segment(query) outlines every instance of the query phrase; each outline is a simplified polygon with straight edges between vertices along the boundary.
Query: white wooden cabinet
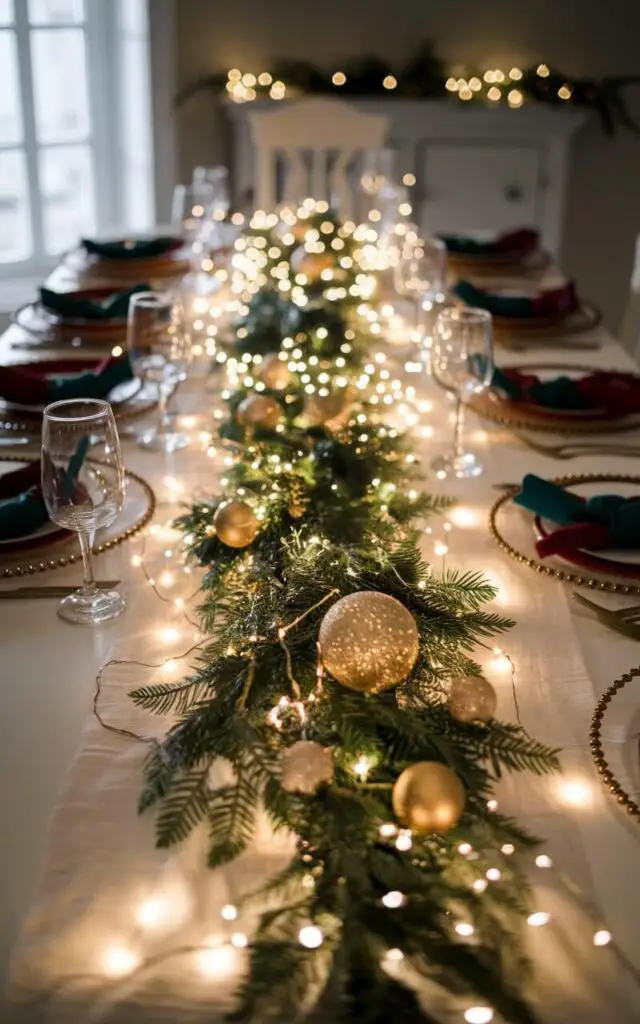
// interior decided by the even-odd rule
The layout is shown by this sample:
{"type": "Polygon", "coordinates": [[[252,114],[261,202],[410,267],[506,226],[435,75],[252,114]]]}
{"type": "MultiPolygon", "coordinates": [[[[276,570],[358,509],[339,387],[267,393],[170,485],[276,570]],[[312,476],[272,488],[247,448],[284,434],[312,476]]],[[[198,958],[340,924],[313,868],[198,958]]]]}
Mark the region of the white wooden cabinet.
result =
{"type": "MultiPolygon", "coordinates": [[[[519,226],[535,226],[540,230],[545,248],[556,254],[560,246],[571,137],[587,119],[585,114],[568,108],[555,110],[532,105],[516,109],[465,106],[455,101],[388,100],[354,100],[354,105],[363,112],[383,114],[389,119],[387,144],[397,152],[397,178],[409,172],[415,174],[416,184],[410,191],[416,219],[427,232],[500,231],[519,226]]],[[[233,166],[236,195],[245,195],[253,186],[256,162],[248,122],[248,112],[274,101],[255,101],[250,104],[227,104],[233,130],[233,166]]]]}

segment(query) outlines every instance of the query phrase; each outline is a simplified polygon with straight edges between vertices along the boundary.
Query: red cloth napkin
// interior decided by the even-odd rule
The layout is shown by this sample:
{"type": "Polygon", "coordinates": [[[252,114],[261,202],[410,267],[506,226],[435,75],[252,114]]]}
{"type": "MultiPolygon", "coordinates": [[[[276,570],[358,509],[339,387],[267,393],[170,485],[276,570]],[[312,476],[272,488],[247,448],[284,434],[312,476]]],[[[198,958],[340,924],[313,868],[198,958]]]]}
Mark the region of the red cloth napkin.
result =
{"type": "Polygon", "coordinates": [[[547,536],[539,539],[536,544],[536,551],[541,558],[545,558],[555,554],[563,556],[568,556],[580,549],[593,551],[605,549],[612,546],[608,524],[591,522],[581,522],[559,527],[547,536]]]}
{"type": "Polygon", "coordinates": [[[532,309],[532,316],[547,316],[564,315],[578,309],[578,301],[574,282],[568,281],[567,283],[559,287],[542,291],[531,299],[532,309]]]}
{"type": "Polygon", "coordinates": [[[494,242],[494,248],[496,252],[524,252],[522,253],[537,251],[539,247],[539,234],[537,230],[524,228],[501,234],[494,242]]]}
{"type": "Polygon", "coordinates": [[[54,359],[0,367],[0,396],[8,401],[28,405],[46,405],[49,393],[49,377],[57,375],[71,374],[78,371],[92,371],[97,374],[102,372],[114,361],[115,357],[109,356],[103,360],[89,359],[54,359]]]}
{"type": "Polygon", "coordinates": [[[26,466],[8,473],[0,476],[0,501],[7,500],[23,493],[33,487],[40,487],[40,479],[41,471],[39,462],[33,462],[26,466]]]}

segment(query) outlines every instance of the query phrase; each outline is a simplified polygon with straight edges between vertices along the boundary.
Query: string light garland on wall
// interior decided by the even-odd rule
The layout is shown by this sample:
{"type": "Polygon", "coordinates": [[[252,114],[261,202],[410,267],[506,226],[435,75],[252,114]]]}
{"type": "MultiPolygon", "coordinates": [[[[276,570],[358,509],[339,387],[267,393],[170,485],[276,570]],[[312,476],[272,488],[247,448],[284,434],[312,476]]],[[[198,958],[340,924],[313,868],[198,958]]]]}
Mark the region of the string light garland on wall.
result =
{"type": "Polygon", "coordinates": [[[358,98],[392,96],[396,99],[435,99],[454,98],[463,104],[501,106],[516,110],[529,103],[538,103],[553,107],[570,105],[591,109],[597,114],[606,132],[611,134],[617,126],[637,133],[640,128],[631,115],[625,96],[626,88],[640,81],[640,76],[608,76],[601,78],[572,78],[541,61],[525,68],[515,65],[505,70],[493,67],[461,73],[448,73],[432,42],[423,42],[403,67],[391,69],[388,62],[376,56],[357,58],[345,62],[341,68],[328,70],[304,61],[275,61],[268,72],[243,72],[238,68],[205,76],[184,88],[175,99],[178,106],[202,90],[227,93],[232,102],[244,103],[262,99],[280,100],[309,95],[337,95],[358,98]]]}

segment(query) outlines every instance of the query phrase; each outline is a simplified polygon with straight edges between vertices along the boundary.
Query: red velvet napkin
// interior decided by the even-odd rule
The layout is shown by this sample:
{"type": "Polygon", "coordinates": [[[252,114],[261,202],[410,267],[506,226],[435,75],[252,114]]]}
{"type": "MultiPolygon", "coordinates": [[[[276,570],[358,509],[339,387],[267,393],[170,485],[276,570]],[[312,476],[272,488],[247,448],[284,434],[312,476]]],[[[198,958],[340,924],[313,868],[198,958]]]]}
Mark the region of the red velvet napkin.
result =
{"type": "Polygon", "coordinates": [[[78,371],[91,371],[96,374],[103,373],[117,358],[110,356],[102,360],[90,359],[55,359],[23,364],[16,364],[0,367],[0,397],[12,402],[28,405],[46,405],[49,394],[49,378],[58,374],[72,374],[78,371]]]}
{"type": "Polygon", "coordinates": [[[494,246],[496,252],[520,252],[524,253],[537,251],[539,247],[539,234],[537,230],[524,228],[509,232],[505,232],[495,239],[494,246]]]}
{"type": "Polygon", "coordinates": [[[536,551],[541,558],[545,558],[555,554],[563,556],[569,556],[581,549],[595,551],[610,548],[612,544],[609,527],[606,523],[584,522],[579,522],[557,528],[547,536],[539,539],[536,544],[536,551]]]}
{"type": "Polygon", "coordinates": [[[21,494],[33,487],[39,487],[41,474],[40,461],[35,461],[21,468],[0,476],[0,501],[6,500],[21,494]]]}
{"type": "Polygon", "coordinates": [[[546,316],[565,315],[577,309],[579,304],[576,293],[574,282],[568,281],[563,285],[555,288],[542,291],[531,299],[532,309],[532,316],[546,316]]]}

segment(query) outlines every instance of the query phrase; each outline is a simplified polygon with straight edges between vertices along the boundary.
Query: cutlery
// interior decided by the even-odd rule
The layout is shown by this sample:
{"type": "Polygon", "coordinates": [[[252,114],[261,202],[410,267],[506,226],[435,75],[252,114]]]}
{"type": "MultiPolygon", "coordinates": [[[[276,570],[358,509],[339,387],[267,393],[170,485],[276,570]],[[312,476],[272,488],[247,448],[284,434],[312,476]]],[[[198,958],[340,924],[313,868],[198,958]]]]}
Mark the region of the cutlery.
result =
{"type": "Polygon", "coordinates": [[[640,604],[617,610],[606,608],[588,599],[574,590],[573,597],[581,604],[591,609],[602,623],[617,632],[632,639],[640,641],[640,604]]]}
{"type": "MultiPolygon", "coordinates": [[[[62,598],[74,593],[78,590],[78,586],[53,585],[45,586],[26,586],[8,589],[0,589],[0,600],[5,599],[28,599],[51,598],[62,598]]],[[[120,580],[100,580],[95,582],[99,589],[112,589],[120,584],[120,580]]]]}
{"type": "Polygon", "coordinates": [[[598,350],[602,347],[600,342],[593,340],[576,341],[571,343],[558,344],[550,341],[546,341],[542,339],[538,341],[530,340],[515,341],[511,340],[503,340],[499,335],[498,340],[500,347],[511,351],[524,352],[537,348],[556,351],[574,351],[598,350]]]}
{"type": "Polygon", "coordinates": [[[23,436],[13,437],[0,437],[0,447],[8,447],[19,446],[29,444],[38,444],[38,439],[34,437],[27,437],[23,436]]]}
{"type": "Polygon", "coordinates": [[[539,453],[555,459],[565,460],[590,455],[614,455],[630,457],[640,457],[640,444],[628,445],[619,443],[603,441],[589,442],[565,442],[558,444],[546,444],[536,441],[521,433],[514,432],[516,437],[526,446],[539,453]]]}

